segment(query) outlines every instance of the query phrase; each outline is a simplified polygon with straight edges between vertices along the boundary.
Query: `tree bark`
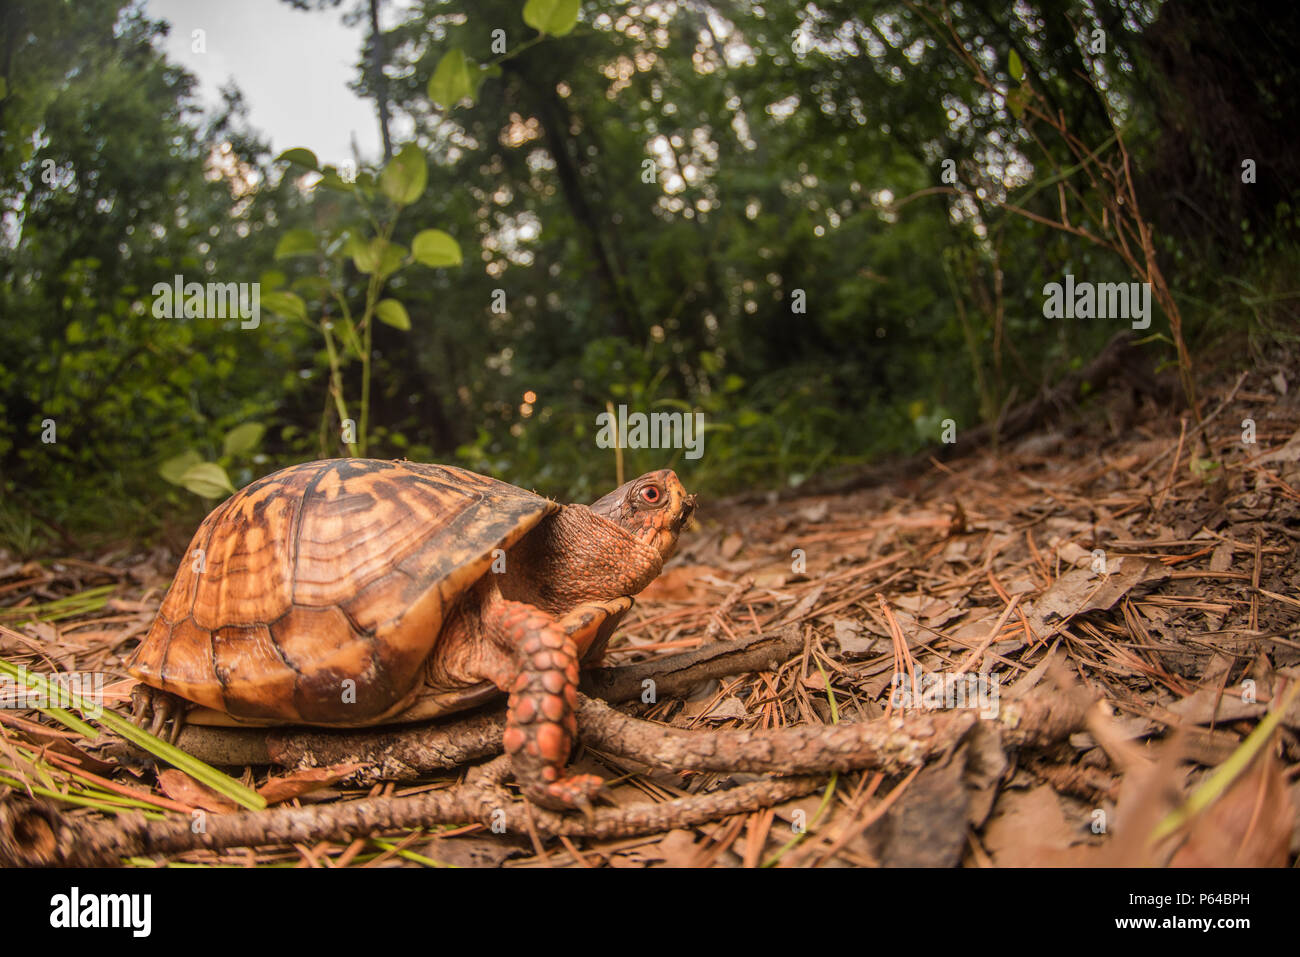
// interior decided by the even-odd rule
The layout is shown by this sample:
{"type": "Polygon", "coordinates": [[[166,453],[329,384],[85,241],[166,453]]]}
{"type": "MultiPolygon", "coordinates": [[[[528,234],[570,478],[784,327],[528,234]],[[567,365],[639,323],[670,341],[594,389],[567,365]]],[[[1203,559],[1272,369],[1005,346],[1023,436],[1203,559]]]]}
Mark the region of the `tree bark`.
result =
{"type": "Polygon", "coordinates": [[[379,0],[369,0],[370,39],[371,47],[371,81],[374,87],[382,140],[384,160],[386,164],[393,156],[393,151],[389,127],[390,121],[386,78],[383,72],[384,58],[384,44],[379,22],[379,0]]]}

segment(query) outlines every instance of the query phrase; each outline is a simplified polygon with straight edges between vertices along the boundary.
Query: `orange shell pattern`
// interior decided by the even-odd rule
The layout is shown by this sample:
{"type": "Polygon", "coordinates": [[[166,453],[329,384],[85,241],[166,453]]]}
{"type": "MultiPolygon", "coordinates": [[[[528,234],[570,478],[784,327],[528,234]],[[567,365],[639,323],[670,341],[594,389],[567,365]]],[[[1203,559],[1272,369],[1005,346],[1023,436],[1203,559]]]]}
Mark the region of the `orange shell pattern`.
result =
{"type": "Polygon", "coordinates": [[[293,466],[254,482],[213,510],[198,529],[150,631],[129,662],[128,671],[143,682],[239,718],[345,725],[382,715],[401,701],[423,675],[423,665],[453,604],[491,567],[494,548],[508,549],[559,505],[529,492],[455,467],[363,459],[334,459],[293,466]]]}

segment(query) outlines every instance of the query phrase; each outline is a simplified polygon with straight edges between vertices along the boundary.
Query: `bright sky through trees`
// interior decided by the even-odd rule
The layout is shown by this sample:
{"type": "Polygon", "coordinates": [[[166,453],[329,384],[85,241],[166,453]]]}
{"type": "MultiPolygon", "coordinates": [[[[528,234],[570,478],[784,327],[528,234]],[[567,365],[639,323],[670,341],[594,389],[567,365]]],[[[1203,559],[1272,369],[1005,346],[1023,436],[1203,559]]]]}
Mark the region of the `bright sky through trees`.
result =
{"type": "Polygon", "coordinates": [[[380,152],[378,127],[373,105],[358,98],[347,86],[354,78],[363,40],[363,26],[346,27],[337,11],[304,13],[276,0],[146,0],[144,7],[151,16],[167,20],[173,28],[162,47],[169,58],[201,78],[203,100],[209,104],[218,102],[218,89],[233,79],[249,105],[249,121],[269,139],[275,152],[304,143],[311,143],[322,161],[341,164],[352,161],[351,140],[354,136],[364,159],[375,159],[380,152]],[[205,30],[206,52],[194,53],[194,30],[205,30]]]}

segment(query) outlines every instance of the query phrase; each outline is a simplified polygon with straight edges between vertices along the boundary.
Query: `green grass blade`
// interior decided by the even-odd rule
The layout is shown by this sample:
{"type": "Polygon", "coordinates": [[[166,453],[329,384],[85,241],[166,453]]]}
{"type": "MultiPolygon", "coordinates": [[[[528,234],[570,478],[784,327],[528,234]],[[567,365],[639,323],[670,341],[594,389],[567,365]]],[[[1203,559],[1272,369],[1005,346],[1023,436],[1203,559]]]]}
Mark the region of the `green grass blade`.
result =
{"type": "MultiPolygon", "coordinates": [[[[29,785],[0,773],[0,784],[5,784],[20,792],[43,796],[66,803],[93,808],[104,812],[117,814],[127,810],[138,810],[131,805],[115,805],[94,797],[87,797],[77,794],[64,793],[58,790],[35,785],[29,785]]],[[[153,820],[164,820],[166,815],[153,806],[145,804],[139,811],[147,818],[153,820]]]]}
{"type": "MultiPolygon", "coordinates": [[[[445,863],[406,849],[396,850],[397,855],[413,862],[427,867],[440,868],[456,868],[457,865],[445,863]]],[[[394,850],[397,846],[397,842],[379,838],[371,838],[372,842],[386,850],[394,850]]]]}
{"type": "Polygon", "coordinates": [[[47,707],[42,711],[54,718],[71,730],[80,734],[88,740],[96,740],[99,732],[92,726],[63,708],[47,707]]]}
{"type": "Polygon", "coordinates": [[[1269,712],[1229,758],[1211,773],[1193,792],[1182,806],[1169,813],[1152,832],[1148,843],[1154,844],[1173,833],[1219,798],[1247,768],[1262,748],[1268,743],[1282,716],[1289,708],[1300,692],[1300,683],[1293,682],[1280,705],[1269,712]]]}
{"type": "MultiPolygon", "coordinates": [[[[53,690],[43,676],[20,668],[0,658],[0,674],[8,675],[20,684],[24,683],[44,693],[48,700],[66,700],[82,714],[100,712],[94,720],[220,794],[240,805],[252,810],[263,810],[267,805],[265,799],[255,791],[167,742],[138,727],[114,712],[86,704],[79,696],[67,689],[60,688],[53,690]]],[[[63,709],[45,707],[37,709],[63,722],[57,713],[63,709]]]]}

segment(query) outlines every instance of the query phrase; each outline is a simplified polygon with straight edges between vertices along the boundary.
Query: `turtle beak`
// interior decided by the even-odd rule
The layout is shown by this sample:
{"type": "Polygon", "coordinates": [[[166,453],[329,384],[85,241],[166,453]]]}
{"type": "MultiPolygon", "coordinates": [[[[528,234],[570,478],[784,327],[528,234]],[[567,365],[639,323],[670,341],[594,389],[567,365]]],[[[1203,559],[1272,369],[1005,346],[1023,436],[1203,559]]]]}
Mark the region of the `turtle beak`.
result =
{"type": "Polygon", "coordinates": [[[698,496],[695,494],[690,494],[684,498],[681,513],[678,518],[676,525],[679,530],[686,526],[696,510],[698,502],[698,496]]]}

